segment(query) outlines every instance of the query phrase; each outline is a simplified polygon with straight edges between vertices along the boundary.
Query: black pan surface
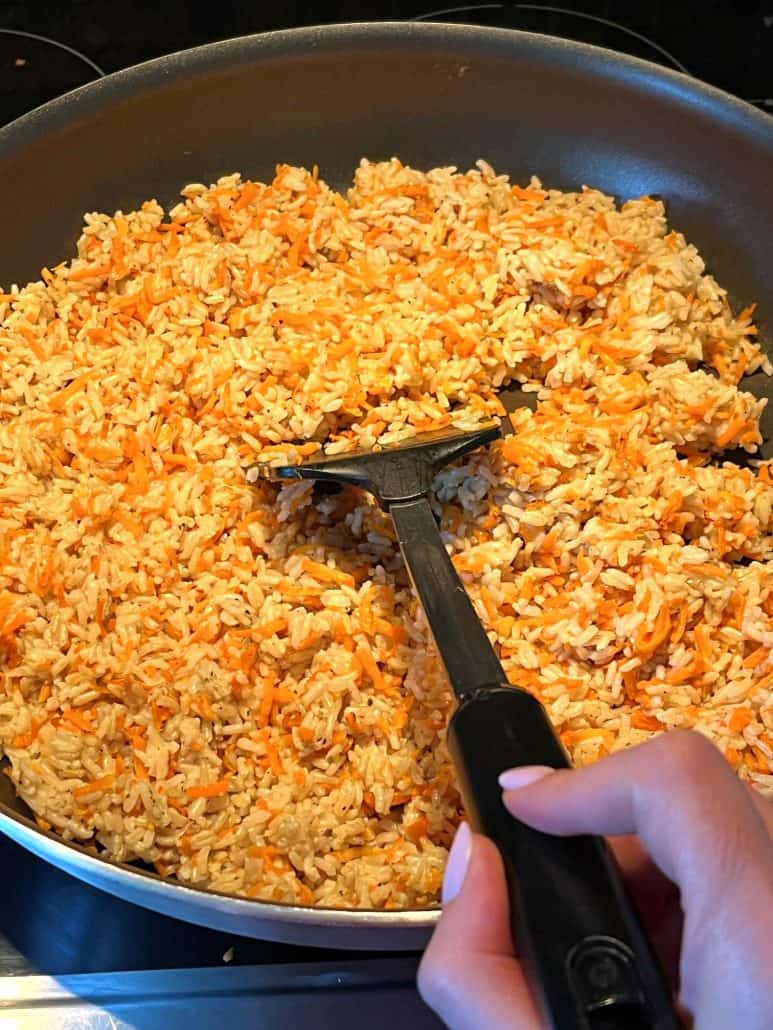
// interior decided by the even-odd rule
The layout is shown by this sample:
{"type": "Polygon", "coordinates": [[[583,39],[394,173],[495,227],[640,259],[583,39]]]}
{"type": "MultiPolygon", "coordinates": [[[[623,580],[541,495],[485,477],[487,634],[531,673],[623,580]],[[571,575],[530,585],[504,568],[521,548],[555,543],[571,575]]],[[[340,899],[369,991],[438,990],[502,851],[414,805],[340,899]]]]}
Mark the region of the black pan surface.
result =
{"type": "MultiPolygon", "coordinates": [[[[277,162],[319,165],[321,174],[339,188],[346,187],[359,158],[383,159],[394,155],[419,167],[453,164],[468,168],[481,156],[520,183],[536,172],[546,185],[571,189],[588,183],[622,199],[656,193],[666,201],[670,223],[699,248],[710,269],[739,306],[755,301],[762,340],[770,342],[773,330],[773,119],[717,90],[657,66],[588,46],[526,33],[452,25],[383,23],[304,29],[236,39],[165,57],[99,80],[42,107],[0,131],[0,288],[38,278],[40,268],[71,257],[85,211],[131,209],[151,196],[168,205],[183,185],[238,170],[254,178],[272,178],[277,162]]],[[[33,829],[5,777],[0,777],[0,809],[27,837],[33,829]]],[[[174,914],[225,926],[226,917],[188,913],[184,901],[174,905],[174,914]]],[[[770,397],[770,381],[755,375],[748,387],[770,397]]],[[[773,436],[770,411],[762,424],[765,437],[773,436]]],[[[177,887],[180,896],[199,892],[177,887]]]]}

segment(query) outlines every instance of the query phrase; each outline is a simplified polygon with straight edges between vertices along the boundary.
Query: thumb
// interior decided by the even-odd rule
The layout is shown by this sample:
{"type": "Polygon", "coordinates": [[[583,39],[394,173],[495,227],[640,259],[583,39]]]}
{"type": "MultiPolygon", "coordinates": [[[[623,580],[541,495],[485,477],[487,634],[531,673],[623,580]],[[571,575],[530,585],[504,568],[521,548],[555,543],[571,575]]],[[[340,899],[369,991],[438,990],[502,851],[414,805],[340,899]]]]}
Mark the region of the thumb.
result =
{"type": "Polygon", "coordinates": [[[514,1030],[537,1030],[542,1024],[519,962],[514,956],[509,923],[509,904],[502,862],[495,846],[485,837],[473,834],[464,822],[458,830],[449,858],[444,885],[444,910],[420,966],[418,984],[424,1000],[452,1030],[514,1030]]]}

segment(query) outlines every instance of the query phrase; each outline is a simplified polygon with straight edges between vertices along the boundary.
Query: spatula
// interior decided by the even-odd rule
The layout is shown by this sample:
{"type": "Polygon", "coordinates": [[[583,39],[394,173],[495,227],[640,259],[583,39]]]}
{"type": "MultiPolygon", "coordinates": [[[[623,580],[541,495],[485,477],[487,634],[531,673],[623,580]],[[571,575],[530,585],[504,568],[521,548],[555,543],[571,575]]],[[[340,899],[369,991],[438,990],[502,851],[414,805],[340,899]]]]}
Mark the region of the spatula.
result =
{"type": "Polygon", "coordinates": [[[503,806],[497,776],[510,767],[535,764],[567,768],[569,761],[540,703],[529,693],[508,683],[505,673],[445,549],[428,497],[435,474],[443,467],[502,435],[500,423],[490,423],[470,431],[453,430],[422,434],[393,447],[318,458],[299,465],[257,465],[258,476],[272,480],[310,479],[352,485],[370,491],[392,518],[407,569],[421,603],[458,704],[448,726],[448,743],[471,826],[495,841],[503,860],[508,886],[511,926],[516,949],[527,965],[548,1022],[558,1030],[662,1030],[679,1027],[665,979],[604,838],[588,836],[561,838],[540,833],[514,819],[503,806]]]}

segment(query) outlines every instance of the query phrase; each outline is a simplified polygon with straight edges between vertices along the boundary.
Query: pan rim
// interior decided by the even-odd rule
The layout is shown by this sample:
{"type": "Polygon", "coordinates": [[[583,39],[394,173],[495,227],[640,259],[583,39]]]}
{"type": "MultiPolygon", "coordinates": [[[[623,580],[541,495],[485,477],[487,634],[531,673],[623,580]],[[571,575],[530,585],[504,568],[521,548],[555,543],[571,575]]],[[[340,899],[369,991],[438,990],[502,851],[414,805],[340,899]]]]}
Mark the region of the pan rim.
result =
{"type": "MultiPolygon", "coordinates": [[[[199,908],[205,904],[205,899],[214,897],[223,901],[238,914],[264,918],[287,924],[351,927],[353,919],[358,923],[366,923],[371,928],[386,929],[391,927],[424,929],[433,927],[440,915],[440,906],[394,910],[363,908],[357,909],[302,905],[244,897],[185,883],[173,878],[166,879],[151,871],[99,854],[94,854],[84,845],[64,838],[37,825],[34,820],[0,802],[0,831],[28,850],[30,842],[43,838],[48,844],[33,850],[46,861],[51,861],[63,850],[76,854],[81,859],[75,863],[82,868],[95,863],[111,868],[124,877],[139,883],[155,885],[154,893],[163,891],[171,896],[184,894],[200,900],[199,908]],[[7,821],[13,821],[22,832],[8,833],[7,821]]],[[[68,866],[68,873],[78,875],[68,866]]]]}
{"type": "Polygon", "coordinates": [[[683,73],[640,58],[588,44],[539,33],[441,22],[366,21],[283,29],[228,38],[160,56],[108,74],[49,101],[0,128],[0,160],[11,157],[19,145],[32,144],[43,135],[67,127],[74,107],[81,113],[96,114],[104,104],[131,100],[138,87],[162,87],[173,82],[172,72],[188,75],[231,68],[245,59],[270,58],[339,48],[343,44],[397,42],[422,49],[427,41],[453,43],[459,46],[487,43],[505,58],[528,50],[539,52],[550,62],[560,64],[586,59],[585,71],[612,80],[623,78],[640,88],[652,88],[654,80],[676,102],[689,107],[711,108],[711,118],[745,123],[746,132],[761,136],[759,142],[773,153],[773,116],[721,89],[683,73]]]}
{"type": "MultiPolygon", "coordinates": [[[[727,123],[773,156],[773,117],[725,91],[684,74],[649,61],[583,43],[531,32],[438,22],[364,21],[280,30],[231,38],[167,54],[110,74],[53,99],[0,128],[0,164],[13,160],[18,151],[34,146],[51,133],[66,131],[75,115],[93,117],[115,102],[130,102],[139,90],[164,90],[180,80],[207,73],[228,71],[251,61],[292,56],[302,57],[358,45],[400,44],[420,51],[428,44],[448,45],[451,59],[468,46],[472,52],[487,44],[489,55],[505,60],[528,54],[558,66],[582,63],[584,73],[611,82],[624,81],[629,88],[667,96],[671,103],[700,114],[709,121],[727,123]]],[[[153,895],[190,899],[199,915],[206,909],[208,897],[223,902],[235,913],[288,925],[380,930],[431,929],[439,917],[439,907],[390,911],[371,909],[336,909],[272,902],[236,896],[173,880],[91,852],[79,844],[40,828],[32,819],[0,801],[0,830],[31,851],[80,856],[75,865],[110,867],[128,883],[153,885],[153,895]]]]}

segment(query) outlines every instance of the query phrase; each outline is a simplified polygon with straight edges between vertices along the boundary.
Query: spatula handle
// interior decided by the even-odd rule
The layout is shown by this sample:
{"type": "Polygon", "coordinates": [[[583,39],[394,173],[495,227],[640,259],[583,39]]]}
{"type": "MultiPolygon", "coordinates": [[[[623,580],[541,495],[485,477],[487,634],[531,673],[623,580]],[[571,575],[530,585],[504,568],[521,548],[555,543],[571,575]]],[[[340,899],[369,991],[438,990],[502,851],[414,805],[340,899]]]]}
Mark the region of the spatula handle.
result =
{"type": "Polygon", "coordinates": [[[472,828],[494,840],[502,857],[507,879],[513,940],[529,970],[531,983],[538,988],[546,1017],[557,1030],[663,1030],[680,1027],[664,977],[621,878],[621,874],[603,838],[590,836],[560,837],[543,834],[514,819],[504,807],[497,777],[508,768],[535,764],[566,768],[568,760],[539,701],[526,692],[508,685],[474,691],[463,697],[449,724],[448,741],[472,828]]]}
{"type": "Polygon", "coordinates": [[[390,506],[401,549],[459,704],[449,726],[448,742],[472,827],[492,839],[501,853],[507,878],[514,942],[530,969],[531,981],[540,992],[545,1016],[557,1030],[668,1030],[679,1027],[666,984],[605,841],[598,837],[561,838],[543,834],[515,820],[503,806],[497,777],[508,768],[531,764],[565,767],[569,762],[540,703],[531,695],[507,684],[504,672],[442,542],[429,502],[424,497],[390,506]]]}
{"type": "Polygon", "coordinates": [[[424,496],[410,501],[391,504],[389,509],[408,571],[424,611],[451,685],[457,695],[492,682],[506,682],[505,674],[470,599],[446,551],[429,501],[424,496]]]}

